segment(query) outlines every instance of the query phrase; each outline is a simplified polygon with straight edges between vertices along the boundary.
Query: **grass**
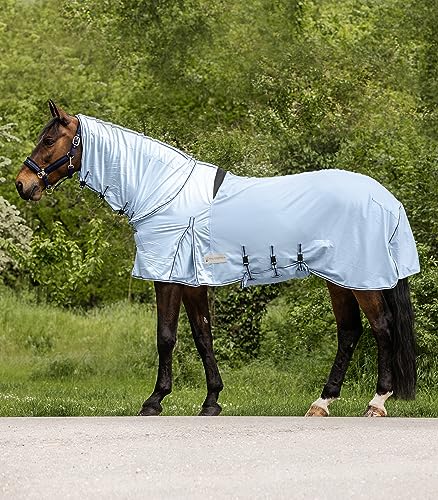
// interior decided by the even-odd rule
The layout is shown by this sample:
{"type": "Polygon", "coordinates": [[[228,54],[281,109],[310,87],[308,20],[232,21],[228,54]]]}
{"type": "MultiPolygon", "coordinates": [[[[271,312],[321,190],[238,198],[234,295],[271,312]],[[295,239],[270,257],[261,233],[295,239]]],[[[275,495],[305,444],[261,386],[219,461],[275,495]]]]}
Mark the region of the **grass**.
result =
{"type": "MultiPolygon", "coordinates": [[[[153,387],[156,373],[155,314],[151,308],[134,304],[123,303],[87,313],[75,313],[48,306],[38,305],[31,300],[18,297],[9,291],[0,289],[0,416],[32,416],[135,415],[153,387]]],[[[321,377],[321,367],[314,367],[316,357],[309,356],[305,359],[296,359],[287,370],[279,368],[269,361],[255,361],[239,368],[221,367],[225,387],[220,399],[224,415],[303,415],[312,401],[318,396],[325,379],[321,377]]],[[[180,344],[175,363],[175,377],[174,392],[165,399],[163,415],[197,415],[205,395],[205,384],[201,362],[180,344]]],[[[369,379],[360,383],[348,381],[344,386],[342,399],[331,406],[331,414],[336,416],[361,415],[373,393],[373,380],[369,379]]],[[[420,387],[417,400],[409,402],[388,400],[387,407],[391,416],[438,417],[438,398],[433,388],[420,387]]],[[[183,335],[184,342],[191,340],[183,335]]],[[[328,372],[329,365],[322,372],[328,372]]]]}
{"type": "MultiPolygon", "coordinates": [[[[153,386],[153,379],[146,381],[139,378],[119,378],[93,376],[82,379],[69,378],[62,380],[26,380],[0,383],[0,416],[66,416],[135,415],[153,386]]],[[[301,391],[292,374],[277,373],[273,368],[268,369],[260,363],[254,363],[244,369],[225,371],[224,376],[225,387],[220,399],[224,415],[303,415],[312,401],[318,394],[318,387],[314,393],[301,391]]],[[[197,415],[205,395],[205,390],[203,386],[196,387],[176,386],[173,393],[165,399],[163,415],[197,415]]],[[[438,413],[438,406],[435,393],[422,391],[415,401],[406,402],[389,400],[386,406],[391,416],[422,417],[436,417],[438,413]]],[[[331,415],[336,416],[354,416],[361,415],[372,395],[368,392],[358,392],[358,388],[346,387],[343,392],[343,397],[331,406],[331,415]]]]}

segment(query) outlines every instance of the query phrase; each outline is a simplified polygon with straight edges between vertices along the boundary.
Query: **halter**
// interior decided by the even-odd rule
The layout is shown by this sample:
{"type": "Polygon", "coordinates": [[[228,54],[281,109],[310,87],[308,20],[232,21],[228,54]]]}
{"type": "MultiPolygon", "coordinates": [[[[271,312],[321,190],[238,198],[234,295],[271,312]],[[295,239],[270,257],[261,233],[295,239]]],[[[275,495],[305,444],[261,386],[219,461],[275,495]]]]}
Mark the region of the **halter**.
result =
{"type": "Polygon", "coordinates": [[[81,141],[81,130],[80,121],[78,121],[77,129],[70,148],[66,154],[49,165],[44,169],[39,166],[31,157],[27,157],[23,164],[32,170],[44,182],[46,191],[51,191],[54,189],[50,183],[48,176],[53,172],[68,162],[68,178],[72,177],[74,173],[74,165],[71,163],[76,153],[81,141]]]}

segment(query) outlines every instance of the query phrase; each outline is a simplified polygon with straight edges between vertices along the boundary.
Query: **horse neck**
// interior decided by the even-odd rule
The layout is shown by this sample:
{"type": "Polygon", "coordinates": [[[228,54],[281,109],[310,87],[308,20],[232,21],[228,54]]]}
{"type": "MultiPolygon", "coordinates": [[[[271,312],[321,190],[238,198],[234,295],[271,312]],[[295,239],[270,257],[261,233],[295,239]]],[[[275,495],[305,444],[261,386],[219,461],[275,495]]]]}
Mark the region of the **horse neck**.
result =
{"type": "Polygon", "coordinates": [[[180,188],[190,174],[195,162],[192,158],[173,147],[122,127],[79,115],[84,129],[81,176],[81,180],[86,180],[87,185],[101,194],[113,194],[107,200],[112,207],[128,202],[132,205],[137,205],[137,213],[147,213],[160,205],[163,197],[167,198],[173,196],[180,188]]]}

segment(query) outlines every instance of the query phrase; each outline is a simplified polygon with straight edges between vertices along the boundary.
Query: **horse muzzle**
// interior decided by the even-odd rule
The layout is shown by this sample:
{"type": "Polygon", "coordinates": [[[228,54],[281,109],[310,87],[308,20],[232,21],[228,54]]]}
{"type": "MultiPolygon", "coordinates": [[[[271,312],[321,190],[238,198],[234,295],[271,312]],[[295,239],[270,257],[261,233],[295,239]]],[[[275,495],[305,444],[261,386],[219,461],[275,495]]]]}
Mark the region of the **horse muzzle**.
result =
{"type": "Polygon", "coordinates": [[[41,199],[43,188],[40,181],[36,176],[28,174],[25,169],[22,168],[16,179],[15,183],[17,191],[21,198],[25,200],[38,201],[41,199]]]}

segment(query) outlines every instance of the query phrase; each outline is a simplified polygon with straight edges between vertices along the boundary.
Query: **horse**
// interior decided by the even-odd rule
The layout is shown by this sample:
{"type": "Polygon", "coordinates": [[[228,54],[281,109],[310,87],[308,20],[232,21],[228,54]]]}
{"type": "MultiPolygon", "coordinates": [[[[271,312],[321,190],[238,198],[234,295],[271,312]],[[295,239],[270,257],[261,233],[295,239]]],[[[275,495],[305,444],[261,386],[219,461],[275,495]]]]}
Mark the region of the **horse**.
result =
{"type": "Polygon", "coordinates": [[[44,193],[78,172],[81,187],[90,187],[133,224],[137,250],[133,276],[153,280],[156,297],[158,369],[155,387],[138,412],[143,417],[162,413],[162,400],[172,391],[172,354],[176,341],[178,320],[181,304],[185,307],[196,347],[204,365],[207,391],[199,416],[218,416],[222,409],[218,401],[223,384],[214,352],[208,301],[208,286],[218,286],[241,280],[242,286],[270,283],[314,274],[326,280],[337,327],[337,352],[326,383],[319,397],[309,407],[306,416],[329,416],[329,404],[339,398],[347,368],[363,331],[361,310],[368,321],[377,344],[378,366],[376,390],[364,413],[368,417],[387,417],[385,402],[391,396],[402,399],[414,399],[416,390],[416,362],[414,324],[408,277],[419,271],[418,255],[403,206],[385,188],[369,177],[336,170],[261,179],[237,177],[213,165],[197,161],[182,151],[138,133],[82,115],[70,115],[50,100],[51,119],[43,129],[31,154],[24,162],[16,178],[16,189],[23,200],[39,201],[44,193]],[[305,214],[294,215],[301,200],[305,200],[300,209],[305,214]],[[263,253],[256,245],[263,239],[263,253]],[[253,226],[254,212],[259,226],[253,226]],[[251,209],[247,207],[249,199],[253,200],[251,209]]]}

